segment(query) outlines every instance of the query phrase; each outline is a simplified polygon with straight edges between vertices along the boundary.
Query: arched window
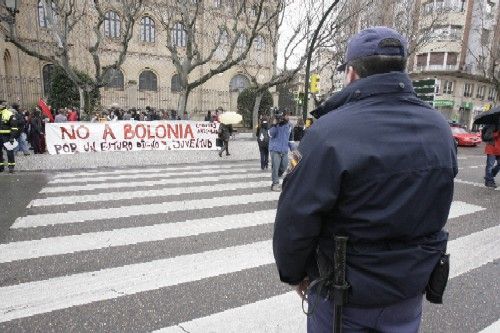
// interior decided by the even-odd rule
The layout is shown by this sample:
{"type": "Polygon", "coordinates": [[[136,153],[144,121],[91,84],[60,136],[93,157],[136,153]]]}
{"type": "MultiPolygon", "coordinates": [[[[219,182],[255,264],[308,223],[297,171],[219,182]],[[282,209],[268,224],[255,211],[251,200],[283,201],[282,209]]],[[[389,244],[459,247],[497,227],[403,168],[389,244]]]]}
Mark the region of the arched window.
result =
{"type": "Polygon", "coordinates": [[[182,91],[182,87],[179,74],[176,74],[172,76],[171,81],[171,92],[176,92],[174,93],[180,92],[182,91]]]}
{"type": "Polygon", "coordinates": [[[258,51],[262,51],[264,50],[266,45],[265,40],[261,35],[257,35],[254,41],[255,50],[256,49],[258,51]]]}
{"type": "Polygon", "coordinates": [[[47,26],[45,9],[41,1],[38,1],[38,18],[39,26],[41,27],[45,27],[47,26]]]}
{"type": "Polygon", "coordinates": [[[43,88],[43,92],[45,96],[48,96],[50,92],[52,82],[52,78],[54,69],[54,65],[52,64],[47,64],[43,66],[42,71],[43,88]]]}
{"type": "Polygon", "coordinates": [[[144,91],[157,91],[157,77],[155,73],[149,70],[145,70],[140,74],[139,79],[139,90],[144,91]]]}
{"type": "Polygon", "coordinates": [[[176,23],[171,31],[172,44],[179,47],[186,47],[187,39],[187,34],[182,23],[178,22],[179,23],[176,23]]]}
{"type": "Polygon", "coordinates": [[[150,17],[146,16],[141,19],[140,28],[141,26],[140,35],[140,40],[143,42],[155,43],[155,24],[154,20],[150,17]]]}
{"type": "Polygon", "coordinates": [[[119,89],[123,90],[124,88],[124,76],[120,69],[108,69],[105,74],[104,79],[106,83],[107,81],[106,87],[109,88],[119,89]]]}
{"type": "MultiPolygon", "coordinates": [[[[42,27],[42,28],[46,28],[48,23],[47,18],[47,13],[45,10],[41,1],[38,1],[38,25],[42,27]]],[[[54,11],[56,10],[56,5],[53,1],[51,2],[52,6],[52,14],[55,15],[54,11]]]]}
{"type": "Polygon", "coordinates": [[[247,39],[245,34],[241,33],[238,38],[238,39],[236,43],[236,47],[241,50],[241,49],[245,48],[245,47],[247,43],[247,39]]]}
{"type": "Polygon", "coordinates": [[[237,74],[231,79],[229,87],[231,92],[242,92],[242,91],[250,86],[250,82],[247,77],[241,74],[237,74]]]}
{"type": "Polygon", "coordinates": [[[221,29],[218,36],[216,37],[215,42],[215,43],[219,42],[215,54],[215,58],[218,60],[222,60],[226,58],[228,54],[229,36],[226,30],[222,29],[221,29]]]}
{"type": "Polygon", "coordinates": [[[105,36],[112,38],[119,38],[121,33],[121,21],[119,16],[116,12],[112,11],[110,11],[105,14],[104,28],[105,30],[105,36]]]}

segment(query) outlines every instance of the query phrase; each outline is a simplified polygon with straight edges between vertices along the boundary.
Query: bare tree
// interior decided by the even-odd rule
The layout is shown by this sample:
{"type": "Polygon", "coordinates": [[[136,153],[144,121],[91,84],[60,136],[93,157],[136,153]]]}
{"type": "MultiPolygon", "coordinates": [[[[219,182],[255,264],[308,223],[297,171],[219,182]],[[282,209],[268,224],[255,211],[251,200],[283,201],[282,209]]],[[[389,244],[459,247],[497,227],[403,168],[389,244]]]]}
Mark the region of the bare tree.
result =
{"type": "MultiPolygon", "coordinates": [[[[477,20],[470,31],[471,37],[466,47],[468,55],[472,58],[476,72],[487,81],[493,85],[496,92],[496,96],[500,96],[500,73],[499,69],[500,63],[500,25],[495,23],[495,18],[494,7],[486,2],[479,2],[477,5],[477,11],[474,15],[473,20],[477,20]]],[[[497,9],[497,15],[500,15],[500,9],[497,9]]]]}
{"type": "Polygon", "coordinates": [[[185,111],[190,93],[196,88],[202,85],[215,75],[223,73],[244,60],[247,56],[254,42],[266,27],[270,26],[276,19],[282,5],[282,1],[248,0],[234,0],[211,3],[189,0],[150,1],[149,9],[156,13],[166,34],[166,44],[171,60],[175,67],[179,88],[179,97],[178,110],[181,114],[185,111]],[[163,10],[166,6],[170,10],[163,10]]]}
{"type": "MultiPolygon", "coordinates": [[[[260,79],[265,75],[261,75],[262,69],[259,63],[260,58],[258,54],[254,54],[244,66],[247,76],[251,78],[252,85],[256,92],[256,98],[252,112],[252,118],[254,126],[258,119],[258,113],[263,96],[265,91],[273,87],[289,83],[299,78],[299,74],[303,69],[307,59],[307,50],[313,33],[317,23],[322,17],[325,7],[325,3],[312,0],[299,2],[300,8],[293,5],[297,3],[293,1],[285,2],[279,17],[274,26],[268,31],[269,41],[273,51],[273,58],[275,71],[268,78],[260,79]],[[279,42],[283,37],[281,34],[285,26],[290,32],[281,44],[281,49],[278,48],[279,42]],[[286,21],[288,17],[293,17],[292,22],[286,21]]],[[[324,40],[320,38],[315,48],[322,48],[324,40]]]]}
{"type": "MultiPolygon", "coordinates": [[[[323,80],[322,85],[327,95],[336,89],[335,85],[336,81],[335,70],[338,65],[344,62],[344,56],[349,37],[361,30],[373,26],[385,25],[393,28],[408,39],[408,68],[411,70],[413,64],[412,60],[415,54],[434,40],[435,36],[434,30],[445,23],[446,17],[444,13],[451,10],[447,7],[423,15],[419,0],[366,0],[348,4],[345,0],[339,5],[338,14],[333,18],[331,23],[321,36],[321,47],[315,55],[317,73],[328,73],[327,77],[328,81],[323,80]],[[425,23],[425,29],[418,26],[422,19],[425,23]]],[[[318,103],[322,101],[315,98],[315,102],[318,103]]]]}
{"type": "Polygon", "coordinates": [[[119,16],[119,23],[111,27],[109,23],[105,26],[110,14],[103,7],[103,1],[97,0],[40,0],[45,15],[41,19],[47,30],[42,40],[34,40],[18,32],[20,24],[17,19],[16,14],[6,9],[4,4],[0,5],[0,10],[11,15],[10,19],[1,21],[0,30],[6,40],[28,55],[63,68],[70,79],[79,90],[80,98],[80,107],[83,111],[85,107],[85,95],[108,84],[111,78],[112,71],[119,69],[125,60],[129,43],[132,37],[135,22],[141,8],[143,0],[126,0],[116,1],[106,6],[119,16]],[[85,73],[89,75],[90,80],[85,80],[78,73],[84,68],[85,73]]]}

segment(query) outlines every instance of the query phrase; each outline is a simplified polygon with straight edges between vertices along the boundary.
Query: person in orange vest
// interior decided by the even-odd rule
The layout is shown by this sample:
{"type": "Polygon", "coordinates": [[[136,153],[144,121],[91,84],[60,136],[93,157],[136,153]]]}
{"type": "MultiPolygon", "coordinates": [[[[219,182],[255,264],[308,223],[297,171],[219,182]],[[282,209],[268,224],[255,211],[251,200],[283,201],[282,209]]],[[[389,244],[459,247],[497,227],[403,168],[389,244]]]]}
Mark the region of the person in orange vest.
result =
{"type": "Polygon", "coordinates": [[[13,145],[18,131],[16,115],[10,110],[6,106],[6,101],[0,101],[0,157],[0,172],[3,172],[5,170],[5,166],[8,166],[9,173],[13,173],[15,165],[15,158],[14,149],[10,147],[10,149],[5,146],[7,144],[13,145]],[[3,152],[4,148],[7,152],[7,163],[4,162],[3,152]]]}

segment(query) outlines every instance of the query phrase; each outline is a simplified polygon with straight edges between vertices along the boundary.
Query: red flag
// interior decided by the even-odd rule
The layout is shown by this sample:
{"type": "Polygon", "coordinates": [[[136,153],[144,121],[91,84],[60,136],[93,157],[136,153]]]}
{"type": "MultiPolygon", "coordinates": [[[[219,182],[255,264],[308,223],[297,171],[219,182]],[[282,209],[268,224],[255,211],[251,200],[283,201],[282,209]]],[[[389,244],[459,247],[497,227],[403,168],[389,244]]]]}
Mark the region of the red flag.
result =
{"type": "Polygon", "coordinates": [[[49,108],[43,99],[40,98],[38,104],[38,105],[42,111],[44,115],[46,115],[50,120],[50,122],[54,122],[54,119],[52,114],[49,108]]]}

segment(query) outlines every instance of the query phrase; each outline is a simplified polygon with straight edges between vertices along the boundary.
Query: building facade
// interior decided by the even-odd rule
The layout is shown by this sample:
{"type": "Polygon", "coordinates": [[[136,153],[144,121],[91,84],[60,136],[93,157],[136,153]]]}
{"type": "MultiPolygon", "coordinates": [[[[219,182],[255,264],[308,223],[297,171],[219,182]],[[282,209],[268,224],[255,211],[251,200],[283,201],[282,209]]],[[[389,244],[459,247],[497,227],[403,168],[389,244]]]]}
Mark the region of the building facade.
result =
{"type": "Polygon", "coordinates": [[[370,26],[385,25],[393,27],[407,37],[410,41],[408,65],[408,71],[413,80],[436,79],[434,107],[443,113],[445,117],[471,128],[474,116],[481,112],[499,104],[500,48],[500,9],[499,0],[375,0],[369,3],[369,9],[358,9],[354,6],[348,6],[342,16],[351,15],[352,19],[338,33],[340,40],[337,47],[319,50],[316,54],[313,71],[320,74],[320,96],[325,96],[343,88],[344,74],[335,71],[336,66],[342,62],[348,36],[370,26]]]}
{"type": "Polygon", "coordinates": [[[498,83],[500,72],[500,27],[499,23],[500,9],[499,0],[423,0],[420,5],[420,15],[419,28],[422,33],[430,32],[431,40],[416,53],[411,74],[414,79],[435,79],[436,84],[435,89],[434,106],[439,110],[449,119],[471,128],[474,116],[498,104],[498,83]],[[442,21],[438,24],[434,24],[436,15],[442,16],[442,21]]]}
{"type": "MultiPolygon", "coordinates": [[[[151,9],[145,0],[145,5],[136,21],[128,49],[126,60],[118,71],[114,71],[108,85],[101,89],[101,103],[103,107],[117,105],[123,108],[144,108],[148,106],[160,109],[177,109],[180,89],[178,74],[166,45],[167,38],[173,38],[181,53],[186,44],[186,35],[184,30],[177,25],[169,31],[162,26],[161,11],[151,9]]],[[[245,61],[213,77],[205,83],[191,92],[187,107],[188,112],[199,117],[207,111],[221,107],[226,110],[236,110],[237,96],[244,89],[250,85],[250,78],[245,74],[255,70],[257,80],[264,81],[274,73],[273,48],[264,32],[256,37],[245,61]]],[[[48,96],[53,64],[27,55],[12,44],[2,40],[0,42],[0,98],[12,103],[16,102],[26,107],[30,107],[36,104],[38,98],[48,96]]],[[[24,41],[30,41],[32,46],[45,51],[53,45],[53,39],[49,34],[47,15],[42,2],[35,0],[20,1],[19,12],[16,16],[18,34],[24,41]]],[[[120,12],[114,9],[111,0],[105,4],[106,18],[102,32],[104,36],[101,58],[104,64],[109,63],[118,51],[117,43],[124,28],[120,12]]],[[[79,24],[78,37],[72,36],[72,66],[83,72],[92,72],[93,61],[86,51],[95,40],[92,36],[93,20],[84,18],[79,24]]],[[[202,9],[197,20],[197,30],[208,35],[219,28],[213,17],[217,16],[222,20],[232,14],[223,1],[205,1],[199,4],[202,9]]],[[[189,79],[196,79],[216,66],[224,56],[217,51],[210,61],[194,70],[189,79]]],[[[211,38],[199,38],[197,46],[204,55],[212,49],[211,38]]],[[[164,4],[163,10],[167,12],[172,1],[155,1],[164,4]]],[[[235,52],[244,47],[246,41],[237,41],[235,52]]],[[[262,15],[267,18],[269,11],[265,8],[262,15]]]]}

